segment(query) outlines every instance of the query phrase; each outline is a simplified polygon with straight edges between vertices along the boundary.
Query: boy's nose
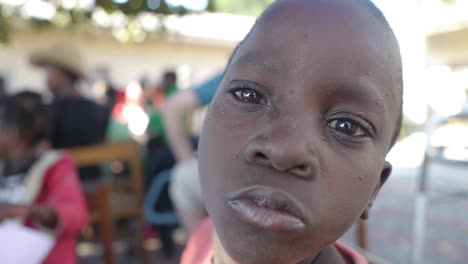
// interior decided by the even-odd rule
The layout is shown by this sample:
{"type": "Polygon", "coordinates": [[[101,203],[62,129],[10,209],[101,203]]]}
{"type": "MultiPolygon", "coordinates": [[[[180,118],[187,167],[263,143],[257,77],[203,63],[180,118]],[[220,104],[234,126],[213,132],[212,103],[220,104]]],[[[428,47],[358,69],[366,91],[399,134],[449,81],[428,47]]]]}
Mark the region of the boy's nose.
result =
{"type": "Polygon", "coordinates": [[[249,163],[271,167],[280,172],[287,172],[304,179],[310,180],[314,178],[319,169],[319,163],[313,151],[307,143],[303,140],[295,138],[281,137],[269,137],[259,136],[250,141],[245,148],[245,158],[249,163]]]}

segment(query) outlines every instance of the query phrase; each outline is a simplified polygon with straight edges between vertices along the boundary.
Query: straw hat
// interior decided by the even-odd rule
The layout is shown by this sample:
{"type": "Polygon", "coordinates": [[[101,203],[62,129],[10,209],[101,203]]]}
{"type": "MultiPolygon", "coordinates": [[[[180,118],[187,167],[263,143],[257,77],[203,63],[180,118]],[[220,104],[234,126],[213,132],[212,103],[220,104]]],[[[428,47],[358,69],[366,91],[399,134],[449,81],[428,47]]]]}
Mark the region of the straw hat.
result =
{"type": "Polygon", "coordinates": [[[79,52],[76,48],[71,45],[65,44],[57,44],[47,49],[40,50],[33,52],[30,56],[30,61],[33,65],[41,67],[50,64],[58,66],[76,75],[80,78],[85,78],[85,72],[82,58],[79,52]]]}

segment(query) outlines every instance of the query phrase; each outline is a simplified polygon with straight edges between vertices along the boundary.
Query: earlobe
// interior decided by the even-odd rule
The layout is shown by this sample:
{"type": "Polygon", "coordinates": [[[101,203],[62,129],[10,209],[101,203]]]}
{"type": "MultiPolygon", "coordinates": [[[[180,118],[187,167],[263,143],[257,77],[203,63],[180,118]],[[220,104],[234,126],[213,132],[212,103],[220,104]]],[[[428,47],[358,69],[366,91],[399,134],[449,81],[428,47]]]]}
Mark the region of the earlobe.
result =
{"type": "MultiPolygon", "coordinates": [[[[383,168],[381,172],[380,179],[380,185],[378,189],[380,190],[380,189],[388,179],[392,171],[392,165],[387,161],[386,160],[383,168]]],[[[376,192],[375,196],[378,194],[376,192]]],[[[375,197],[373,198],[375,199],[375,197]]],[[[378,193],[378,190],[377,191],[378,193]]]]}
{"type": "Polygon", "coordinates": [[[392,165],[388,162],[386,160],[383,168],[381,172],[379,180],[375,188],[370,201],[368,205],[362,213],[360,218],[364,220],[368,219],[369,215],[370,208],[372,207],[373,203],[377,196],[381,188],[385,183],[388,179],[390,175],[392,170],[392,165]]]}
{"type": "Polygon", "coordinates": [[[369,212],[370,208],[371,205],[369,205],[363,212],[360,217],[362,220],[367,220],[369,216],[369,212]]]}

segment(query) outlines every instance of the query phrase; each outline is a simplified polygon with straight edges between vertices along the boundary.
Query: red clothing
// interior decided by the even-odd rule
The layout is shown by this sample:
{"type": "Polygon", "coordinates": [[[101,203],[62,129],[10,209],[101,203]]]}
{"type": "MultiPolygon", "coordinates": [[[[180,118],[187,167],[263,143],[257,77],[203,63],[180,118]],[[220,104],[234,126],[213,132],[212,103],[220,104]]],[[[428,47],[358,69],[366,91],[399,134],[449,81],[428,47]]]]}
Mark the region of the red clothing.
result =
{"type": "Polygon", "coordinates": [[[88,214],[85,201],[78,178],[77,171],[69,156],[64,155],[49,169],[48,169],[43,180],[41,189],[35,199],[33,204],[44,204],[54,208],[58,215],[59,221],[59,225],[56,232],[56,244],[44,262],[44,264],[72,264],[76,263],[76,252],[75,254],[76,241],[83,227],[86,225],[88,214]]]}
{"type": "Polygon", "coordinates": [[[211,222],[208,218],[200,224],[192,234],[182,255],[180,264],[211,264],[212,262],[214,252],[213,251],[213,227],[211,222]]]}
{"type": "MultiPolygon", "coordinates": [[[[214,252],[212,248],[213,238],[213,227],[211,221],[208,219],[201,223],[191,236],[186,248],[182,256],[181,264],[211,264],[212,262],[214,252]]],[[[335,246],[339,252],[348,264],[368,264],[367,260],[363,257],[349,248],[339,243],[335,243],[335,246]]]]}

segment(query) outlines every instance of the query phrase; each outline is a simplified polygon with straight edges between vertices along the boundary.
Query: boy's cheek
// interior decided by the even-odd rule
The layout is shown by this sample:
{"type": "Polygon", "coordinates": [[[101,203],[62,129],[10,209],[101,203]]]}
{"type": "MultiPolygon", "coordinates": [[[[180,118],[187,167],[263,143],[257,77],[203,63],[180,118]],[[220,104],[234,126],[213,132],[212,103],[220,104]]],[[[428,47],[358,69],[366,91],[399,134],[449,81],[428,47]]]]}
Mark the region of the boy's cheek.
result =
{"type": "Polygon", "coordinates": [[[345,175],[344,177],[336,178],[336,180],[329,180],[322,185],[318,191],[320,192],[320,202],[317,204],[319,209],[318,215],[323,215],[322,222],[323,228],[337,231],[337,233],[331,232],[335,234],[335,239],[339,237],[348,230],[351,225],[360,217],[366,207],[368,207],[370,203],[376,181],[371,175],[364,175],[364,179],[360,179],[351,175],[345,175]]]}
{"type": "Polygon", "coordinates": [[[212,106],[206,117],[201,138],[199,156],[200,160],[208,163],[217,164],[217,166],[225,166],[225,162],[231,157],[238,155],[241,149],[239,142],[245,135],[239,121],[234,118],[231,113],[228,112],[215,103],[212,106]]]}
{"type": "Polygon", "coordinates": [[[355,154],[353,159],[347,157],[345,158],[340,158],[336,156],[332,159],[328,158],[321,166],[323,175],[321,175],[327,188],[334,197],[336,196],[336,205],[344,204],[349,205],[353,204],[360,210],[366,206],[370,201],[375,189],[379,182],[383,164],[377,160],[373,159],[367,159],[358,154],[355,154]]]}
{"type": "Polygon", "coordinates": [[[230,143],[235,144],[237,146],[246,144],[247,140],[258,126],[262,124],[260,120],[252,116],[252,114],[246,113],[240,113],[222,103],[214,103],[211,108],[206,118],[203,133],[209,134],[209,136],[213,139],[221,138],[220,139],[225,147],[229,147],[230,143]]]}

